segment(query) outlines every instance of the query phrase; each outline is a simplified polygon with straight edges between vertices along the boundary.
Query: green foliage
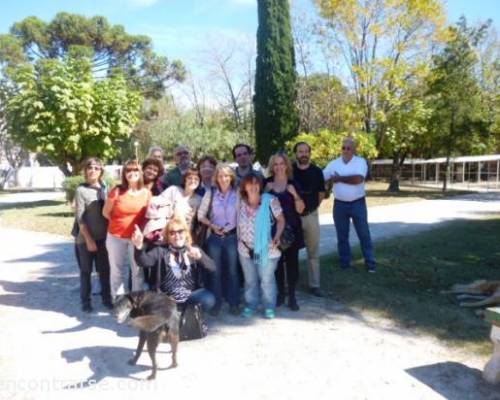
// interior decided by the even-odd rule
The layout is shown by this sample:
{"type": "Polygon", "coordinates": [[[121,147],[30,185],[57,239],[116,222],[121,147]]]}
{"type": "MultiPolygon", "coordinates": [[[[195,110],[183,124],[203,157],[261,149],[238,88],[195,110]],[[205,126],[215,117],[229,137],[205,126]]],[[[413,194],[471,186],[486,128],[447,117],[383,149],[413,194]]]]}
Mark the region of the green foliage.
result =
{"type": "Polygon", "coordinates": [[[114,142],[128,137],[137,121],[142,99],[139,93],[129,89],[123,75],[116,73],[109,78],[96,80],[92,76],[90,59],[82,58],[67,58],[62,61],[54,59],[40,59],[34,65],[28,64],[20,65],[12,74],[12,84],[16,86],[8,100],[6,112],[9,133],[24,149],[44,153],[67,175],[71,174],[66,164],[71,165],[73,174],[77,172],[79,164],[86,156],[96,156],[106,159],[112,158],[118,152],[114,142]]]}
{"type": "MultiPolygon", "coordinates": [[[[77,187],[81,184],[85,182],[83,175],[79,175],[71,176],[65,178],[62,184],[63,189],[66,195],[66,199],[68,203],[72,203],[74,199],[77,187]]],[[[114,187],[117,183],[113,178],[105,174],[103,177],[103,181],[108,188],[114,187]]]]}
{"type": "Polygon", "coordinates": [[[258,160],[266,162],[272,153],[284,147],[286,141],[290,140],[298,133],[299,119],[296,103],[297,94],[294,47],[290,21],[289,0],[258,0],[258,12],[257,53],[254,104],[255,117],[256,153],[258,160]]]}
{"type": "Polygon", "coordinates": [[[57,59],[62,60],[69,56],[86,56],[92,58],[92,70],[95,76],[110,76],[115,68],[119,68],[129,83],[147,97],[161,97],[164,93],[166,87],[173,81],[182,81],[185,76],[185,69],[181,62],[177,60],[171,62],[165,57],[159,56],[153,52],[151,39],[144,35],[132,35],[126,32],[122,25],[111,25],[103,16],[86,17],[81,15],[59,12],[49,24],[36,17],[29,17],[12,25],[10,34],[0,35],[0,63],[7,69],[17,69],[18,62],[29,61],[35,62],[40,59],[57,59]]]}
{"type": "Polygon", "coordinates": [[[346,132],[333,132],[325,129],[315,134],[308,134],[304,133],[300,134],[286,144],[287,149],[290,154],[293,154],[293,148],[296,143],[301,142],[307,142],[312,148],[312,153],[311,155],[312,161],[321,167],[325,167],[327,163],[340,156],[341,154],[342,141],[348,136],[355,137],[357,144],[357,154],[368,159],[372,159],[377,157],[378,153],[373,135],[368,134],[364,132],[358,132],[350,134],[346,132]]]}

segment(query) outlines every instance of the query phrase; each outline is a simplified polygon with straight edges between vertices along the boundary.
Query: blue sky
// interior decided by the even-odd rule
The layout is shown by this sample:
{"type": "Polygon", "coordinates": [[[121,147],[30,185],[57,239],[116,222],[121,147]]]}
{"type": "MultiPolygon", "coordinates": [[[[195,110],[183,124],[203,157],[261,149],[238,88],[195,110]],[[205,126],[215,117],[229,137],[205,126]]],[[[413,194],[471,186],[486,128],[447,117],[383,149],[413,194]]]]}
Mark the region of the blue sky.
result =
{"type": "MultiPolygon", "coordinates": [[[[156,51],[172,59],[177,58],[187,61],[193,59],[210,38],[223,36],[235,39],[244,38],[254,39],[257,26],[257,13],[256,0],[15,0],[8,6],[3,4],[0,19],[0,33],[7,33],[12,24],[30,15],[34,15],[48,22],[57,12],[64,11],[83,14],[88,16],[103,15],[113,24],[122,24],[129,33],[148,34],[153,40],[156,51]]],[[[456,21],[461,14],[465,14],[471,23],[492,18],[497,29],[499,31],[500,11],[500,0],[447,0],[447,8],[450,21],[456,21]]],[[[302,8],[310,7],[311,0],[292,0],[302,8]]]]}

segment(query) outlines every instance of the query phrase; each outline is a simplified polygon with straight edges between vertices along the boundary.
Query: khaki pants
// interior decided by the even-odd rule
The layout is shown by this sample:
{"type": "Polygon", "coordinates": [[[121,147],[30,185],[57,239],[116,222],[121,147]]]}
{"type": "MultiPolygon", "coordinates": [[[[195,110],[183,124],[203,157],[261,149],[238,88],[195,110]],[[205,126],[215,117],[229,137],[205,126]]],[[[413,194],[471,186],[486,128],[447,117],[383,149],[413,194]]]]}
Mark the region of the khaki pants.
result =
{"type": "Polygon", "coordinates": [[[306,216],[301,216],[302,226],[308,259],[308,268],[309,288],[320,288],[320,274],[319,251],[320,229],[318,210],[317,210],[306,216]]]}

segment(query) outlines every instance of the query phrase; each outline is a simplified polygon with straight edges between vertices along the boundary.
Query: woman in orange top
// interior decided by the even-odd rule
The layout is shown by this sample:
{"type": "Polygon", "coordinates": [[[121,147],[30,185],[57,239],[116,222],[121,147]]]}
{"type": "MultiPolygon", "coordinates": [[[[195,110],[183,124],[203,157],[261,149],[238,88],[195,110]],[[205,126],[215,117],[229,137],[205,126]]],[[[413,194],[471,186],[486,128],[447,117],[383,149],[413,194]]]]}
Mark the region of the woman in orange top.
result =
{"type": "Polygon", "coordinates": [[[142,226],[144,222],[147,205],[151,196],[150,191],[144,187],[142,171],[139,163],[135,160],[128,160],[122,168],[122,183],[114,188],[109,194],[103,209],[103,214],[109,221],[106,245],[109,257],[111,294],[114,300],[118,294],[128,293],[128,273],[126,273],[126,259],[128,254],[133,291],[143,290],[144,280],[143,272],[134,261],[133,252],[134,247],[130,239],[134,231],[135,225],[142,226]]]}

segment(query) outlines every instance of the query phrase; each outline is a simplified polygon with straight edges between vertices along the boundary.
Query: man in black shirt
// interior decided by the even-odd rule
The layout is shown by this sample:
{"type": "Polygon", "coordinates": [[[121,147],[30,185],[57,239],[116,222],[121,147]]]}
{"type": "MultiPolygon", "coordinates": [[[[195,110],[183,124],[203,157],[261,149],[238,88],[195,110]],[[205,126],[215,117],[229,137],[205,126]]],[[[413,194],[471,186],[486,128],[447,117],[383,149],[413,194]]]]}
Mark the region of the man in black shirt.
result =
{"type": "Polygon", "coordinates": [[[296,157],[296,161],[293,166],[294,179],[300,184],[300,195],[305,203],[305,208],[301,216],[302,227],[308,256],[308,265],[309,287],[310,293],[318,297],[323,297],[320,288],[320,275],[319,252],[320,228],[319,221],[318,208],[325,195],[325,184],[322,170],[311,162],[311,147],[308,143],[300,142],[294,146],[294,150],[296,157]]]}

